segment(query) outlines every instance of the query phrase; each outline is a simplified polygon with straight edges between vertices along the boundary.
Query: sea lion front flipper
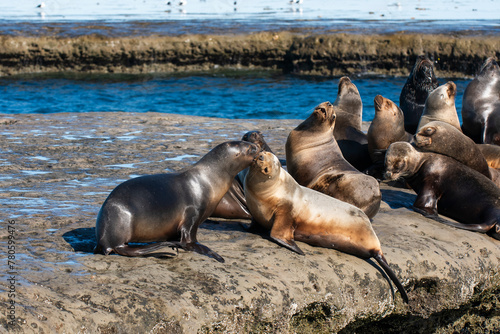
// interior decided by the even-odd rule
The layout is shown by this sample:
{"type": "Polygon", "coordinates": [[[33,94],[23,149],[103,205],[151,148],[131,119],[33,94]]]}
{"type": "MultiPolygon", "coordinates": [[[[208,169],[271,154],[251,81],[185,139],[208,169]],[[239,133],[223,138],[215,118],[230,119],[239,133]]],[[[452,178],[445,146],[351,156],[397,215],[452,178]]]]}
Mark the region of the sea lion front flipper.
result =
{"type": "Polygon", "coordinates": [[[270,238],[277,243],[301,255],[305,255],[303,251],[297,246],[294,240],[294,231],[295,227],[291,218],[288,214],[281,214],[277,213],[272,218],[273,222],[273,226],[270,234],[270,238]]]}
{"type": "Polygon", "coordinates": [[[436,195],[434,190],[430,189],[430,187],[424,187],[418,194],[416,199],[413,205],[413,209],[418,212],[427,217],[431,218],[438,215],[437,204],[438,199],[436,195]]]}
{"type": "Polygon", "coordinates": [[[215,252],[213,251],[209,248],[197,242],[192,242],[194,243],[187,243],[185,244],[179,243],[179,247],[187,251],[192,251],[202,255],[205,255],[218,261],[219,262],[223,263],[225,262],[224,258],[223,258],[215,252]]]}

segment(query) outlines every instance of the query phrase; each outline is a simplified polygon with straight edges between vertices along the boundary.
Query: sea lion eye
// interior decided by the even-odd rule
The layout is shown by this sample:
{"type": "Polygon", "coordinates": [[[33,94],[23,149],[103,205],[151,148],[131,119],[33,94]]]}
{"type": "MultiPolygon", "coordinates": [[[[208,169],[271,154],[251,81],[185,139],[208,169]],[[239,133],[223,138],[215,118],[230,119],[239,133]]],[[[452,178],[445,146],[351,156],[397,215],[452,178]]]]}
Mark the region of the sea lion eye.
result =
{"type": "Polygon", "coordinates": [[[431,135],[435,132],[434,128],[430,127],[426,128],[424,131],[427,135],[431,135]]]}
{"type": "Polygon", "coordinates": [[[268,167],[265,167],[264,170],[264,171],[267,175],[268,171],[268,167]]]}

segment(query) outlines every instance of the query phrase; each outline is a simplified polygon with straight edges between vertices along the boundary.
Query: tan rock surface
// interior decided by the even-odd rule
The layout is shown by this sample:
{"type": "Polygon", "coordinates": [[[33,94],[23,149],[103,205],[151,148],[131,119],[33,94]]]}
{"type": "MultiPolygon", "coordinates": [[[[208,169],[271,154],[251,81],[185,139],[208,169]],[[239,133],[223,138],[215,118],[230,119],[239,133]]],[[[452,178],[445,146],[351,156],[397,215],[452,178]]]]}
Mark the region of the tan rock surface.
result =
{"type": "MultiPolygon", "coordinates": [[[[411,191],[382,184],[383,204],[372,222],[388,261],[408,291],[410,303],[405,305],[397,292],[392,295],[390,286],[375,264],[337,251],[300,244],[307,256],[299,256],[258,235],[247,233],[243,227],[248,221],[207,221],[199,228],[199,240],[225,258],[225,264],[194,253],[166,249],[155,256],[138,258],[93,255],[95,218],[100,207],[111,190],[122,181],[134,176],[179,170],[196,161],[219,142],[240,139],[245,132],[257,129],[263,132],[269,145],[279,157],[284,158],[284,143],[289,132],[301,120],[233,120],[150,113],[88,113],[4,116],[0,121],[0,196],[2,224],[0,239],[0,252],[7,254],[9,221],[15,220],[16,249],[14,270],[16,279],[15,306],[16,325],[7,327],[9,281],[0,280],[0,328],[20,333],[220,333],[260,332],[265,333],[391,332],[450,332],[467,328],[482,332],[500,329],[499,299],[500,281],[500,242],[485,235],[452,228],[427,219],[409,209],[416,195],[411,191]]],[[[6,256],[1,266],[6,278],[8,270],[6,256]]]]}

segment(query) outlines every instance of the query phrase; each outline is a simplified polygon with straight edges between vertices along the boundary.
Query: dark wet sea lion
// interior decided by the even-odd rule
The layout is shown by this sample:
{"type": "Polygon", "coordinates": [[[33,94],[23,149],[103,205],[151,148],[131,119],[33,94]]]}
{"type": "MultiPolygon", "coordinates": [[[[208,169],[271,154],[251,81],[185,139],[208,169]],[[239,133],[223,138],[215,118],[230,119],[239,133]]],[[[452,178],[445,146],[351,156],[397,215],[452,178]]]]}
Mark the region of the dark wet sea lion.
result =
{"type": "Polygon", "coordinates": [[[432,121],[442,121],[451,124],[459,130],[462,131],[455,105],[455,99],[457,91],[455,83],[450,81],[445,84],[440,86],[431,92],[426,100],[424,109],[416,131],[426,124],[432,121]]]}
{"type": "MultiPolygon", "coordinates": [[[[487,114],[488,114],[484,125],[483,135],[482,137],[483,143],[488,144],[500,145],[500,99],[495,102],[488,105],[487,108],[488,109],[487,114]]],[[[500,90],[498,93],[500,97],[500,90]]]]}
{"type": "Polygon", "coordinates": [[[500,189],[490,180],[483,175],[449,157],[440,154],[424,152],[419,152],[408,143],[398,142],[391,145],[386,154],[386,178],[391,181],[403,177],[418,195],[413,205],[414,209],[425,216],[454,227],[479,232],[486,233],[496,239],[500,239],[500,189]],[[456,220],[455,222],[439,217],[438,213],[456,220]]]}
{"type": "MultiPolygon", "coordinates": [[[[494,106],[500,99],[500,68],[494,58],[490,57],[482,65],[478,75],[468,84],[463,95],[462,110],[462,117],[463,121],[462,128],[463,132],[477,143],[493,143],[485,141],[485,132],[493,133],[498,133],[498,130],[493,132],[494,122],[488,120],[494,109],[498,110],[498,106],[494,106]],[[489,127],[490,131],[484,131],[489,127]]],[[[489,141],[494,138],[488,138],[489,141]]]]}
{"type": "Polygon", "coordinates": [[[303,255],[303,251],[296,245],[295,240],[303,242],[316,246],[336,249],[366,259],[374,257],[398,288],[404,301],[408,303],[408,297],[402,285],[394,273],[390,268],[382,252],[379,240],[372,227],[369,218],[357,207],[308,188],[299,185],[280,165],[278,159],[271,153],[263,151],[251,166],[245,181],[245,194],[249,208],[255,222],[270,231],[271,238],[279,244],[291,250],[303,255]]]}
{"type": "Polygon", "coordinates": [[[453,126],[447,123],[439,121],[433,121],[420,128],[418,133],[415,134],[414,144],[422,151],[438,153],[448,156],[469,167],[477,171],[491,179],[489,167],[481,151],[474,141],[453,126]]]}
{"type": "Polygon", "coordinates": [[[358,170],[362,171],[371,165],[371,161],[369,157],[367,143],[367,136],[362,130],[362,115],[363,107],[361,97],[357,88],[348,77],[344,76],[339,80],[336,100],[333,104],[336,116],[334,131],[334,136],[345,159],[358,170]]]}
{"type": "Polygon", "coordinates": [[[333,105],[327,101],[317,106],[312,114],[289,134],[286,144],[286,157],[288,172],[296,179],[299,184],[313,189],[354,205],[362,210],[371,218],[377,213],[380,207],[381,195],[379,185],[376,179],[360,172],[344,159],[332,131],[335,125],[335,114],[333,105]]]}
{"type": "Polygon", "coordinates": [[[426,99],[430,93],[432,91],[438,87],[438,82],[435,76],[432,62],[426,56],[418,56],[412,70],[409,75],[403,88],[400,95],[399,104],[404,115],[404,125],[407,132],[414,134],[417,130],[417,126],[424,109],[426,99]]]}
{"type": "Polygon", "coordinates": [[[180,173],[149,175],[128,180],[117,186],[106,199],[97,216],[96,229],[97,245],[94,252],[106,255],[113,251],[121,255],[130,256],[140,256],[166,246],[180,248],[206,255],[223,263],[223,258],[205,246],[197,242],[196,233],[200,224],[211,215],[216,206],[229,189],[235,176],[243,169],[249,166],[259,151],[255,144],[241,141],[223,143],[215,147],[196,163],[180,173]],[[140,243],[157,242],[140,246],[129,246],[131,242],[140,243]]]}
{"type": "Polygon", "coordinates": [[[385,152],[391,143],[399,141],[411,141],[412,135],[405,131],[404,122],[404,115],[400,108],[392,101],[378,94],[374,99],[375,111],[375,115],[369,127],[367,135],[368,137],[368,149],[372,162],[376,164],[380,163],[382,165],[384,164],[385,152]]]}
{"type": "MultiPolygon", "coordinates": [[[[210,217],[230,219],[251,219],[251,215],[247,207],[243,187],[244,179],[249,168],[245,168],[234,178],[231,187],[221,200],[210,217]]],[[[265,140],[263,134],[259,131],[255,130],[247,132],[243,135],[242,140],[248,142],[256,144],[259,148],[261,150],[272,152],[265,140]]]]}

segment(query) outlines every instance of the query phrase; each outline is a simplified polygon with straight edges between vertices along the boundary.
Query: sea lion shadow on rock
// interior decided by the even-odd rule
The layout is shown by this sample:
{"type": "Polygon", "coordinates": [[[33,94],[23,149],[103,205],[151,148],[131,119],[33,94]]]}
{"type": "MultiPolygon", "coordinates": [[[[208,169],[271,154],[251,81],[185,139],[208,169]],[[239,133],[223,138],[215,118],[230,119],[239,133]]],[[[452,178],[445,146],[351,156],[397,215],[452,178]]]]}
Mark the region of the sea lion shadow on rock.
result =
{"type": "Polygon", "coordinates": [[[96,245],[95,232],[95,227],[90,228],[78,228],[67,232],[62,235],[63,239],[72,247],[75,252],[80,252],[89,253],[93,254],[93,251],[96,245]]]}
{"type": "Polygon", "coordinates": [[[391,189],[381,189],[382,196],[382,200],[389,205],[391,209],[406,208],[413,210],[413,204],[417,198],[416,194],[412,194],[402,191],[395,190],[391,189]]]}

